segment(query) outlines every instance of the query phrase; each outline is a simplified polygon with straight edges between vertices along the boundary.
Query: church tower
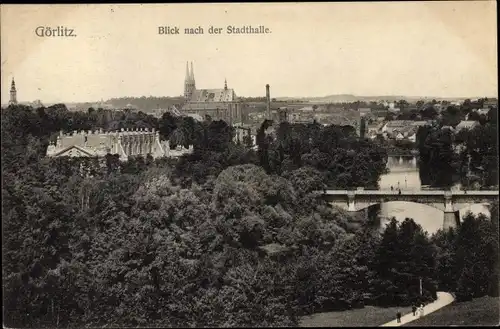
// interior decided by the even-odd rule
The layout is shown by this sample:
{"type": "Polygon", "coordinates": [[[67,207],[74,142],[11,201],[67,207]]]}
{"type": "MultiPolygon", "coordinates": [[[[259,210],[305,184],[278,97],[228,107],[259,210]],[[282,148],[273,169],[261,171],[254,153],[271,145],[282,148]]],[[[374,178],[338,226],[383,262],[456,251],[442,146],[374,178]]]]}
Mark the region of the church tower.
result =
{"type": "Polygon", "coordinates": [[[10,97],[9,104],[17,104],[17,92],[14,79],[13,77],[12,79],[10,93],[10,97]]]}
{"type": "Polygon", "coordinates": [[[191,61],[191,72],[190,79],[191,77],[190,87],[190,91],[191,95],[193,94],[196,89],[196,86],[194,74],[193,64],[191,61]]]}
{"type": "Polygon", "coordinates": [[[193,93],[196,89],[195,82],[193,64],[191,61],[191,72],[189,69],[189,65],[190,64],[186,63],[186,75],[184,85],[184,96],[187,102],[191,99],[193,93]]]}

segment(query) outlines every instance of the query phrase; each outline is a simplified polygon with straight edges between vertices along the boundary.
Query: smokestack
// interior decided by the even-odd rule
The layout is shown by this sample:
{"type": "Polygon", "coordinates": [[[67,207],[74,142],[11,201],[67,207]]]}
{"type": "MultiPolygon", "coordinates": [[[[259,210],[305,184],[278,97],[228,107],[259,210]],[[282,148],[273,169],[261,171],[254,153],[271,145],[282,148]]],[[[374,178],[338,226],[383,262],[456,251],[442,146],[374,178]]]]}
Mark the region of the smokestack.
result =
{"type": "Polygon", "coordinates": [[[269,84],[266,84],[266,96],[267,114],[267,119],[271,119],[271,114],[270,110],[271,106],[270,93],[270,88],[269,84]]]}

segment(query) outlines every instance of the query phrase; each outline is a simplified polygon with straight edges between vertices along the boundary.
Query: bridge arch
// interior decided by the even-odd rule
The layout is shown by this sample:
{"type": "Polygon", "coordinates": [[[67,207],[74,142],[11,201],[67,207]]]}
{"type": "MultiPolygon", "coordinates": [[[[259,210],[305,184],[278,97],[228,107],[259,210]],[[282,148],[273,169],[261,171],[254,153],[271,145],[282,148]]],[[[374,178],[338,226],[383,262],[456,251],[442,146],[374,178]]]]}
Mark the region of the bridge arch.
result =
{"type": "MultiPolygon", "coordinates": [[[[418,198],[407,200],[392,200],[389,198],[383,198],[382,200],[366,201],[357,201],[353,204],[348,202],[342,203],[336,202],[332,202],[331,204],[344,210],[349,211],[361,211],[367,209],[372,206],[395,202],[405,202],[417,204],[431,207],[439,210],[444,212],[446,207],[444,202],[430,202],[418,199],[418,198]]],[[[465,208],[468,205],[464,205],[465,208]]]]}
{"type": "MultiPolygon", "coordinates": [[[[444,202],[432,202],[422,201],[417,199],[413,200],[391,200],[387,198],[382,199],[384,200],[367,202],[361,201],[357,201],[354,206],[354,209],[346,203],[345,204],[333,203],[336,206],[348,211],[360,211],[368,208],[375,205],[380,205],[388,203],[397,202],[405,202],[417,204],[431,207],[439,210],[444,212],[446,209],[444,202]]],[[[481,206],[491,207],[492,203],[485,201],[479,201],[477,202],[454,202],[452,208],[453,212],[466,210],[468,208],[475,206],[481,206]]]]}
{"type": "Polygon", "coordinates": [[[391,200],[388,198],[384,198],[383,200],[371,202],[356,202],[355,208],[356,210],[354,211],[361,211],[369,208],[370,207],[377,205],[382,205],[392,203],[411,203],[433,208],[439,210],[443,212],[445,211],[445,206],[444,202],[433,202],[419,201],[418,199],[412,200],[391,200]]]}

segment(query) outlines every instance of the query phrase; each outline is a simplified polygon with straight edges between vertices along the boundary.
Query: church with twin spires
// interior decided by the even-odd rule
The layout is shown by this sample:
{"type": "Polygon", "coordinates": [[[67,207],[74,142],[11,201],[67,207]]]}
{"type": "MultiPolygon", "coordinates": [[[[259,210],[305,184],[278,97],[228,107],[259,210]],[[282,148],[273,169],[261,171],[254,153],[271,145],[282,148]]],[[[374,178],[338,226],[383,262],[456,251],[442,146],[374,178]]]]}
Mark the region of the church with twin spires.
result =
{"type": "Polygon", "coordinates": [[[227,81],[224,81],[224,88],[210,89],[197,89],[194,73],[193,63],[191,61],[191,68],[189,68],[189,63],[186,63],[186,74],[184,84],[184,104],[182,107],[181,112],[188,115],[196,115],[204,119],[208,116],[213,120],[223,120],[230,124],[238,123],[242,122],[243,108],[243,104],[236,95],[235,90],[227,87],[227,81]]]}

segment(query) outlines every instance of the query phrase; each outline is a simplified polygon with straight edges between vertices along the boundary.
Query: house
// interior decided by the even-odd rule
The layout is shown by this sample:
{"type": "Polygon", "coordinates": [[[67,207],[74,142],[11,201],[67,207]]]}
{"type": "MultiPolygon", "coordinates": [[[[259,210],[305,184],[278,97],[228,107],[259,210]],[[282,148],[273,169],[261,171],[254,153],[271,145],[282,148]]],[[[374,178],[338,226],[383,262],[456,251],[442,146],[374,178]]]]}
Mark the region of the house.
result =
{"type": "Polygon", "coordinates": [[[494,107],[498,108],[498,100],[496,99],[488,99],[483,102],[483,108],[487,108],[494,107]]]}
{"type": "Polygon", "coordinates": [[[456,130],[457,132],[463,130],[463,129],[467,129],[471,130],[480,125],[479,122],[475,121],[466,121],[462,120],[456,127],[456,130]]]}
{"type": "Polygon", "coordinates": [[[377,136],[377,132],[372,130],[371,132],[369,129],[367,136],[367,137],[371,139],[375,139],[377,136]]]}
{"type": "Polygon", "coordinates": [[[412,122],[414,121],[408,120],[392,120],[392,121],[385,122],[387,123],[381,128],[381,132],[385,133],[392,134],[394,130],[398,130],[404,127],[412,125],[412,122]]]}
{"type": "Polygon", "coordinates": [[[411,123],[413,127],[414,126],[417,127],[417,128],[422,126],[426,126],[432,124],[428,121],[422,120],[418,121],[414,121],[411,123]]]}
{"type": "Polygon", "coordinates": [[[415,126],[409,125],[401,128],[402,129],[397,130],[395,137],[398,140],[408,140],[414,142],[416,141],[416,133],[418,128],[415,126]]]}
{"type": "Polygon", "coordinates": [[[204,120],[200,114],[196,113],[186,113],[186,116],[189,117],[193,118],[194,120],[199,122],[203,122],[204,120]]]}
{"type": "Polygon", "coordinates": [[[454,152],[458,154],[466,150],[467,148],[465,144],[458,144],[454,143],[453,148],[454,152]]]}
{"type": "Polygon", "coordinates": [[[367,126],[367,132],[370,133],[372,132],[377,133],[379,132],[383,125],[377,124],[371,124],[367,126]]]}
{"type": "Polygon", "coordinates": [[[404,135],[403,133],[399,131],[395,131],[393,135],[396,140],[402,140],[404,139],[404,135]]]}
{"type": "Polygon", "coordinates": [[[477,112],[479,115],[483,115],[487,116],[490,110],[490,108],[485,108],[477,110],[477,112]]]}
{"type": "Polygon", "coordinates": [[[360,116],[366,116],[371,114],[371,108],[359,108],[358,110],[360,114],[360,116]]]}
{"type": "Polygon", "coordinates": [[[385,138],[394,138],[398,140],[409,140],[415,142],[416,140],[416,134],[420,126],[429,124],[425,121],[398,120],[388,122],[379,129],[379,132],[382,133],[385,138]]]}
{"type": "Polygon", "coordinates": [[[315,107],[311,106],[308,106],[300,108],[296,111],[303,112],[313,112],[317,109],[315,107]]]}
{"type": "Polygon", "coordinates": [[[411,125],[410,126],[406,126],[401,129],[401,133],[402,132],[404,137],[407,138],[412,135],[415,134],[418,128],[418,127],[411,125]]]}
{"type": "Polygon", "coordinates": [[[448,130],[452,132],[455,132],[455,129],[451,126],[449,126],[445,125],[447,126],[443,126],[442,125],[441,130],[448,130]]]}

